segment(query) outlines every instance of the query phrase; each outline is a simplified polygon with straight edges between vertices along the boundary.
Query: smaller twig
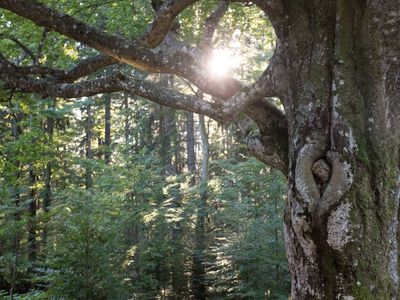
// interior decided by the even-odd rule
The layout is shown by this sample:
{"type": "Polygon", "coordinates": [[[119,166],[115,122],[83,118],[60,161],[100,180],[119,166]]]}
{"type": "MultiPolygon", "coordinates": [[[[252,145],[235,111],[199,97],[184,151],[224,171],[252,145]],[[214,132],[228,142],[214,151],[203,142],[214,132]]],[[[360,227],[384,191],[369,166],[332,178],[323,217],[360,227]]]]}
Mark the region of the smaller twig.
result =
{"type": "Polygon", "coordinates": [[[42,36],[38,44],[37,54],[35,57],[34,64],[35,66],[39,66],[40,63],[39,63],[41,56],[42,58],[43,50],[45,45],[49,30],[48,29],[44,29],[42,35],[42,36]]]}
{"type": "Polygon", "coordinates": [[[13,42],[19,47],[31,58],[34,63],[35,61],[35,56],[34,54],[29,48],[16,38],[15,37],[3,34],[0,34],[0,37],[7,39],[13,42]]]}
{"type": "Polygon", "coordinates": [[[100,3],[96,3],[88,5],[85,6],[79,9],[78,9],[71,13],[71,16],[74,16],[80,13],[85,10],[87,10],[93,8],[97,9],[98,8],[105,5],[115,2],[119,2],[122,0],[110,0],[100,3]]]}

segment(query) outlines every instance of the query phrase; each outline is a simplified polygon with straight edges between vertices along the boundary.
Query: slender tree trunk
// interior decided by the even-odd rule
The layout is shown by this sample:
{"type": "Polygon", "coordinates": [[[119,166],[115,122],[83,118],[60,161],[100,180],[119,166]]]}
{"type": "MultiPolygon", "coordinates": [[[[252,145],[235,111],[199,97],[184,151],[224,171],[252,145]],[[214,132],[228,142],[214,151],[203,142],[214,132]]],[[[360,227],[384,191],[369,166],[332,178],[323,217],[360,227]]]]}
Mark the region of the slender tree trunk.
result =
{"type": "Polygon", "coordinates": [[[85,185],[86,189],[90,189],[92,186],[92,174],[91,161],[93,158],[92,144],[93,132],[93,126],[92,113],[91,104],[89,103],[86,110],[87,114],[86,133],[86,155],[87,163],[85,178],[85,185]]]}
{"type": "Polygon", "coordinates": [[[202,148],[202,159],[200,185],[200,200],[197,211],[194,242],[195,248],[193,256],[192,286],[194,298],[197,300],[201,300],[206,299],[206,294],[207,290],[205,282],[206,273],[204,264],[205,260],[206,244],[205,223],[207,216],[207,195],[208,173],[209,149],[209,145],[205,122],[203,115],[199,115],[199,125],[202,148]]]}
{"type": "Polygon", "coordinates": [[[150,115],[147,124],[146,132],[145,134],[146,142],[146,146],[150,149],[152,149],[154,146],[153,129],[153,125],[155,121],[154,112],[152,111],[151,110],[150,115]]]}
{"type": "MultiPolygon", "coordinates": [[[[172,248],[171,259],[172,263],[171,267],[172,275],[172,288],[174,296],[173,299],[184,299],[187,294],[187,279],[185,275],[185,251],[182,239],[182,228],[180,222],[174,222],[171,229],[172,241],[172,248]]],[[[180,184],[176,183],[170,188],[169,192],[172,197],[172,202],[169,207],[176,210],[181,207],[181,203],[180,184]]]]}
{"type": "MultiPolygon", "coordinates": [[[[129,145],[130,132],[129,115],[129,106],[128,95],[124,94],[123,105],[125,115],[124,122],[124,139],[126,147],[129,145]]],[[[128,150],[128,148],[125,149],[128,150]]]]}
{"type": "Polygon", "coordinates": [[[189,181],[190,186],[194,186],[195,182],[196,162],[195,145],[194,124],[194,117],[193,113],[188,112],[187,114],[187,118],[186,122],[187,130],[186,139],[187,145],[186,143],[187,151],[187,166],[190,176],[190,183],[189,181]]]}
{"type": "Polygon", "coordinates": [[[398,246],[399,235],[398,227],[400,188],[399,155],[400,119],[399,33],[398,29],[400,10],[398,1],[289,1],[283,1],[287,22],[282,33],[277,32],[286,57],[289,87],[282,98],[289,122],[289,201],[285,215],[285,234],[287,253],[292,276],[292,299],[399,299],[398,246]]]}
{"type": "Polygon", "coordinates": [[[29,167],[29,180],[30,186],[29,195],[28,214],[29,212],[28,229],[28,259],[32,265],[35,263],[37,258],[38,246],[36,236],[37,227],[36,220],[37,205],[36,192],[36,186],[35,188],[36,180],[36,176],[32,164],[29,167]]]}
{"type": "Polygon", "coordinates": [[[111,156],[112,152],[111,147],[111,96],[110,94],[106,94],[105,96],[104,94],[104,105],[105,113],[104,124],[105,132],[104,130],[105,135],[104,146],[104,156],[105,164],[109,164],[111,160],[111,156]]]}
{"type": "Polygon", "coordinates": [[[103,148],[104,143],[101,137],[97,137],[97,147],[96,156],[98,160],[102,160],[104,151],[103,148]]]}
{"type": "MultiPolygon", "coordinates": [[[[278,262],[279,262],[280,253],[279,244],[279,232],[278,228],[276,228],[274,233],[275,235],[275,250],[276,262],[277,262],[275,266],[275,279],[276,283],[279,283],[280,281],[280,266],[278,262]]],[[[275,216],[278,216],[279,215],[278,206],[278,201],[282,200],[276,195],[274,195],[274,210],[275,216]]]]}
{"type": "MultiPolygon", "coordinates": [[[[175,166],[172,161],[172,154],[174,153],[172,143],[173,138],[176,134],[176,128],[175,109],[167,107],[160,107],[160,121],[159,125],[160,135],[160,143],[161,141],[160,153],[162,161],[164,168],[165,174],[169,175],[176,174],[175,166]]],[[[161,84],[167,87],[171,87],[173,83],[172,80],[172,75],[166,75],[164,73],[161,77],[161,84]]]]}
{"type": "MultiPolygon", "coordinates": [[[[28,169],[29,185],[30,185],[29,190],[28,197],[28,211],[29,217],[27,226],[28,234],[28,259],[33,266],[36,261],[37,257],[38,243],[37,245],[36,234],[37,226],[36,221],[37,201],[36,196],[37,192],[36,187],[36,174],[34,169],[33,162],[30,161],[28,169]]],[[[32,127],[32,115],[29,115],[29,122],[32,127]]]]}
{"type": "Polygon", "coordinates": [[[174,162],[174,166],[177,173],[177,174],[181,174],[182,173],[183,165],[183,160],[181,154],[182,149],[181,148],[181,128],[180,124],[179,119],[180,118],[176,117],[175,126],[176,127],[175,132],[175,139],[174,143],[175,145],[174,162]]]}
{"type": "MultiPolygon", "coordinates": [[[[43,210],[45,214],[48,214],[50,208],[52,196],[51,184],[52,176],[52,162],[47,162],[44,172],[44,182],[45,188],[43,198],[43,210]]],[[[55,121],[53,117],[47,117],[46,124],[44,130],[47,136],[49,143],[52,143],[54,130],[54,121],[55,121]]],[[[48,235],[48,231],[47,224],[45,224],[43,229],[42,242],[43,247],[46,247],[48,235]]],[[[55,107],[55,100],[53,100],[49,107],[55,107]]]]}

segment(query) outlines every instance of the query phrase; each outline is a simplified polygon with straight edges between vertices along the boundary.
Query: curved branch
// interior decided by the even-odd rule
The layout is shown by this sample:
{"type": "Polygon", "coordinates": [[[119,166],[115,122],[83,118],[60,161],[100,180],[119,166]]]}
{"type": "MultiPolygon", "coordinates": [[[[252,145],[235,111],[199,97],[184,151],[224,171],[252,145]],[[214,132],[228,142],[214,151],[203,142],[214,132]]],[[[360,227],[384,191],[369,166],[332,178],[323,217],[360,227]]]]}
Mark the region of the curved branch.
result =
{"type": "Polygon", "coordinates": [[[3,34],[0,34],[0,37],[4,39],[7,39],[13,42],[27,54],[31,59],[34,63],[36,61],[36,57],[30,49],[19,40],[16,38],[15,37],[3,34]]]}
{"type": "MultiPolygon", "coordinates": [[[[258,134],[253,134],[248,137],[246,142],[247,144],[247,150],[255,157],[262,162],[274,168],[280,170],[287,177],[288,164],[288,160],[287,151],[279,151],[279,148],[275,148],[272,144],[267,143],[264,141],[266,136],[256,133],[258,134]]],[[[269,139],[271,142],[272,140],[270,137],[269,139]]]]}
{"type": "Polygon", "coordinates": [[[90,75],[99,70],[118,63],[118,60],[112,57],[100,54],[100,55],[88,58],[82,61],[70,70],[66,71],[60,71],[64,73],[58,77],[62,80],[72,82],[82,77],[90,75]]]}
{"type": "Polygon", "coordinates": [[[259,128],[260,134],[252,137],[252,139],[248,139],[248,150],[257,158],[268,165],[281,171],[285,175],[287,175],[288,167],[288,140],[288,126],[286,116],[273,104],[269,100],[261,99],[246,107],[245,112],[249,117],[255,121],[259,128]],[[249,143],[250,140],[253,143],[249,143]]]}
{"type": "Polygon", "coordinates": [[[145,47],[153,48],[159,45],[163,40],[169,31],[172,23],[176,16],[183,10],[198,0],[167,0],[161,7],[158,11],[156,16],[147,31],[141,39],[142,43],[145,47]]]}
{"type": "Polygon", "coordinates": [[[286,18],[285,18],[283,2],[282,0],[267,0],[269,1],[261,0],[252,0],[252,2],[258,6],[266,15],[271,22],[274,28],[276,35],[279,39],[283,37],[285,28],[286,18]]]}
{"type": "Polygon", "coordinates": [[[184,43],[177,38],[177,34],[174,32],[170,32],[166,34],[164,42],[171,48],[190,54],[197,62],[202,63],[207,59],[207,55],[210,52],[212,43],[213,36],[219,22],[223,16],[226,12],[229,6],[229,1],[220,1],[218,6],[209,17],[205,21],[205,27],[202,39],[197,47],[193,47],[184,43]]]}

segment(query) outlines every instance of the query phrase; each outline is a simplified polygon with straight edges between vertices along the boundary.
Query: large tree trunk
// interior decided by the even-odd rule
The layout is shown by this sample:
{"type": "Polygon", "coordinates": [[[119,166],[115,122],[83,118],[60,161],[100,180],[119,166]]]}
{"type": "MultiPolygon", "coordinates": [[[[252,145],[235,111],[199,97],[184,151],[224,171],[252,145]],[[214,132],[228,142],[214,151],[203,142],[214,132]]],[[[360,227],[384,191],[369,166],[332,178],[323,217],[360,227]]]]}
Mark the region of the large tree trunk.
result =
{"type": "Polygon", "coordinates": [[[399,100],[400,92],[398,28],[393,30],[393,22],[398,22],[400,12],[398,0],[388,1],[339,1],[285,1],[284,8],[287,22],[278,36],[286,58],[289,88],[282,98],[289,124],[289,200],[285,215],[285,230],[287,251],[292,277],[292,299],[399,299],[398,251],[399,169],[399,100]]]}

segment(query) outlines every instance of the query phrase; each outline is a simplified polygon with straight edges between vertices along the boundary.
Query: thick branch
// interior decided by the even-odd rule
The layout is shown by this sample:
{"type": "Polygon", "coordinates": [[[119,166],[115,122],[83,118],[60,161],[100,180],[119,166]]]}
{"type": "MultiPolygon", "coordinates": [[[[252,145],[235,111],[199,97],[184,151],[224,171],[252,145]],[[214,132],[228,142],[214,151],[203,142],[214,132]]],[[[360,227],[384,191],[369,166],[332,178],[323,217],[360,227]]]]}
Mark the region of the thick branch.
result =
{"type": "Polygon", "coordinates": [[[251,88],[247,96],[247,101],[243,101],[243,110],[258,126],[260,130],[260,135],[254,136],[248,139],[248,150],[261,161],[279,170],[287,176],[288,164],[288,126],[287,119],[284,113],[280,110],[271,102],[264,98],[277,96],[285,102],[287,90],[286,67],[281,45],[278,41],[274,54],[268,67],[263,74],[251,88]]]}
{"type": "Polygon", "coordinates": [[[63,70],[55,69],[47,67],[35,66],[24,66],[18,67],[5,59],[4,57],[0,56],[0,62],[5,72],[5,67],[8,67],[9,72],[13,72],[21,76],[35,75],[42,76],[51,76],[54,80],[58,81],[67,82],[72,82],[78,79],[92,74],[98,70],[114,64],[118,62],[118,61],[111,57],[103,55],[99,55],[94,57],[89,58],[82,61],[70,70],[63,70]]]}
{"type": "Polygon", "coordinates": [[[221,104],[210,102],[166,88],[151,82],[129,77],[119,72],[114,72],[111,76],[99,79],[73,83],[56,83],[50,80],[40,79],[36,79],[29,77],[20,77],[8,72],[3,72],[4,68],[0,66],[0,79],[6,82],[9,87],[15,89],[19,89],[23,91],[37,93],[46,97],[50,96],[54,97],[73,98],[86,97],[104,93],[110,93],[123,91],[146,98],[156,103],[166,106],[206,115],[220,122],[224,123],[233,118],[234,111],[226,111],[221,104]]]}
{"type": "Polygon", "coordinates": [[[248,138],[247,143],[248,151],[256,157],[256,158],[270,166],[279,170],[285,175],[287,175],[288,165],[288,126],[286,116],[268,100],[262,99],[246,107],[245,113],[256,122],[260,130],[259,134],[252,135],[248,138]]]}
{"type": "Polygon", "coordinates": [[[84,60],[71,69],[67,71],[61,71],[65,73],[58,77],[63,80],[72,82],[82,77],[90,75],[99,70],[118,63],[118,60],[109,56],[103,55],[99,55],[97,56],[91,57],[84,60]]]}

